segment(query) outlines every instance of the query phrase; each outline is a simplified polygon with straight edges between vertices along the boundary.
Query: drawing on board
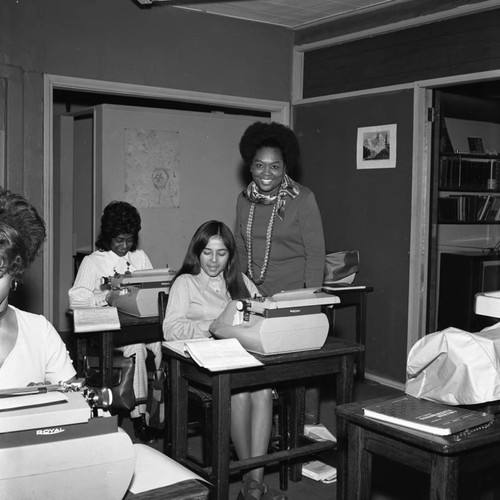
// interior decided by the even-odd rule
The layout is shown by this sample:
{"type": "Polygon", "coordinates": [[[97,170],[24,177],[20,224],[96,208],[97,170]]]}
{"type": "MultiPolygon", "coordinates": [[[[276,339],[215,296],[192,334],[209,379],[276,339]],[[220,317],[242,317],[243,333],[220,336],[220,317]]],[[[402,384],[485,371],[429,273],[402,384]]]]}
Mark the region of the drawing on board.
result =
{"type": "Polygon", "coordinates": [[[180,162],[179,141],[179,133],[175,131],[132,129],[125,129],[125,182],[124,186],[125,200],[139,208],[179,208],[179,166],[180,162]]]}
{"type": "Polygon", "coordinates": [[[362,127],[358,128],[357,143],[357,169],[395,168],[396,164],[397,134],[397,124],[391,124],[389,125],[382,125],[370,127],[362,127]]]}

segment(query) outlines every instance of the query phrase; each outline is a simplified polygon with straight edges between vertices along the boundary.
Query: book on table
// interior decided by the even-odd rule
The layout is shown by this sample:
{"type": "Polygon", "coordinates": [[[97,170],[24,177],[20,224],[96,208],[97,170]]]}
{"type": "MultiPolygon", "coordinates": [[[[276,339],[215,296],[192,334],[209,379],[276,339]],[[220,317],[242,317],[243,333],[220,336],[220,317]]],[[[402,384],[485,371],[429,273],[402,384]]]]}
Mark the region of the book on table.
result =
{"type": "Polygon", "coordinates": [[[407,395],[403,395],[378,403],[368,405],[363,408],[364,415],[370,418],[420,431],[427,432],[435,435],[446,436],[470,429],[489,425],[494,420],[494,416],[490,414],[455,406],[451,406],[407,395]]]}
{"type": "Polygon", "coordinates": [[[200,366],[212,371],[221,371],[261,366],[264,365],[247,351],[242,346],[236,338],[219,339],[215,340],[210,338],[181,340],[165,342],[164,346],[186,357],[190,357],[200,366]]]}

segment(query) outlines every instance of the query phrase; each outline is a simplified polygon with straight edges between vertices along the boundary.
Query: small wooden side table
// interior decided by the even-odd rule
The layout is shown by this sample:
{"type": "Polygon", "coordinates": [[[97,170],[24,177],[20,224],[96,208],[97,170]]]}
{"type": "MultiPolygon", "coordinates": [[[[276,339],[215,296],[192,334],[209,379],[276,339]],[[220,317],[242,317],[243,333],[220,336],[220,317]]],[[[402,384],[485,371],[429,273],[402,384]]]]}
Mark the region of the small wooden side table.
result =
{"type": "Polygon", "coordinates": [[[496,419],[492,426],[477,431],[458,439],[451,436],[442,437],[389,424],[365,417],[363,413],[364,406],[390,399],[395,396],[390,396],[367,401],[344,404],[336,408],[338,428],[337,433],[337,442],[340,458],[337,480],[337,500],[353,499],[360,500],[371,498],[371,485],[372,455],[378,455],[393,460],[430,475],[430,486],[429,499],[434,500],[454,500],[458,498],[460,485],[461,498],[480,498],[481,474],[494,467],[500,467],[500,419],[496,419]],[[468,473],[467,482],[462,481],[464,473],[468,473]]]}

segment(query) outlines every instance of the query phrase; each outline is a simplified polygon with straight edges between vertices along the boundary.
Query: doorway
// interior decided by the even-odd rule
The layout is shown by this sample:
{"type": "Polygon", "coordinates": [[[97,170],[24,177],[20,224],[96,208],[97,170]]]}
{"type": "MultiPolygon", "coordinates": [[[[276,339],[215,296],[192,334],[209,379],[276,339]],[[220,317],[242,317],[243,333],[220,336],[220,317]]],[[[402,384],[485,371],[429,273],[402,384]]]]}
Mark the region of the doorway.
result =
{"type": "Polygon", "coordinates": [[[44,211],[46,215],[48,234],[52,236],[48,242],[49,251],[44,254],[44,313],[55,325],[60,330],[64,331],[69,327],[65,324],[65,315],[59,304],[66,304],[60,299],[66,297],[68,290],[59,288],[57,284],[62,274],[73,274],[72,257],[67,255],[63,270],[58,248],[60,237],[60,219],[73,211],[74,199],[62,200],[57,187],[54,183],[56,179],[57,146],[55,142],[54,128],[58,120],[54,119],[55,113],[66,114],[77,113],[97,105],[106,104],[128,105],[161,109],[171,109],[197,112],[215,116],[219,116],[223,113],[229,116],[243,114],[256,120],[263,117],[287,124],[289,123],[289,103],[200,93],[97,81],[51,75],[45,75],[44,121],[45,133],[44,156],[44,198],[45,202],[44,211]]]}
{"type": "Polygon", "coordinates": [[[500,110],[500,82],[496,80],[444,86],[434,90],[433,107],[435,112],[432,137],[431,181],[428,268],[428,290],[426,334],[451,326],[474,332],[492,322],[489,318],[481,318],[474,314],[474,294],[498,282],[498,277],[492,276],[500,267],[483,266],[485,259],[492,262],[500,260],[495,247],[500,238],[500,223],[494,216],[500,208],[500,191],[497,178],[500,173],[500,110]],[[484,273],[488,267],[488,278],[484,273]]]}

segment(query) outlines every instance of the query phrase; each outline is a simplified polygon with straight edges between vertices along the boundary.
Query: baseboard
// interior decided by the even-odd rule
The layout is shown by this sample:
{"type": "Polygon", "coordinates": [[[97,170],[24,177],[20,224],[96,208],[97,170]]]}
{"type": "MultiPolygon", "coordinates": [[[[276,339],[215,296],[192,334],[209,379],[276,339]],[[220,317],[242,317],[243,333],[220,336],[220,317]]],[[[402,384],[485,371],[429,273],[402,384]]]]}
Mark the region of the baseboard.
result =
{"type": "Polygon", "coordinates": [[[365,373],[365,378],[368,380],[379,383],[380,384],[386,386],[403,391],[404,391],[405,385],[406,384],[382,377],[369,373],[365,373]]]}

